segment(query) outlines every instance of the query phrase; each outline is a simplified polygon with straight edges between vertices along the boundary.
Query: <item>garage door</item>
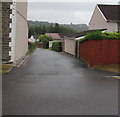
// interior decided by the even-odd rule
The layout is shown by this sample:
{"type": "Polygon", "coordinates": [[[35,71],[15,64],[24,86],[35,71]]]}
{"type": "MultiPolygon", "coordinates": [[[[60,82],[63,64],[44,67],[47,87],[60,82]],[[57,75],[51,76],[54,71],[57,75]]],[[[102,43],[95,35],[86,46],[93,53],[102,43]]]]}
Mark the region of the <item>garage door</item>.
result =
{"type": "Polygon", "coordinates": [[[64,42],[64,47],[65,45],[64,50],[65,52],[71,54],[75,56],[76,54],[76,41],[72,39],[65,39],[64,42]]]}

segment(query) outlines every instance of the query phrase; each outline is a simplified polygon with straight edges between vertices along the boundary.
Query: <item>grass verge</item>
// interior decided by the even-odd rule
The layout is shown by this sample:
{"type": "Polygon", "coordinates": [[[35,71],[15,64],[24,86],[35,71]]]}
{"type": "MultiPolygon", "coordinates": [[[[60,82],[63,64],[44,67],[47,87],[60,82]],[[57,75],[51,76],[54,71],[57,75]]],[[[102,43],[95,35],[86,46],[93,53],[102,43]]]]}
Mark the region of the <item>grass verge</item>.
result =
{"type": "Polygon", "coordinates": [[[13,67],[13,65],[11,64],[0,64],[0,74],[5,74],[9,73],[9,72],[13,67]]]}

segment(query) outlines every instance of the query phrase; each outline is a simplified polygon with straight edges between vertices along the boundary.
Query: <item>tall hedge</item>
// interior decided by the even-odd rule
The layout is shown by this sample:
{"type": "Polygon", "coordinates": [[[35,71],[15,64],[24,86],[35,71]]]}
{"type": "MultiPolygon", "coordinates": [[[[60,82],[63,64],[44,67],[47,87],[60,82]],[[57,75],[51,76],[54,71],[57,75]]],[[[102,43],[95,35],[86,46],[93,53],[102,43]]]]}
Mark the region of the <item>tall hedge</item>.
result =
{"type": "Polygon", "coordinates": [[[53,52],[54,51],[61,52],[62,50],[62,42],[53,42],[52,47],[53,52]]]}

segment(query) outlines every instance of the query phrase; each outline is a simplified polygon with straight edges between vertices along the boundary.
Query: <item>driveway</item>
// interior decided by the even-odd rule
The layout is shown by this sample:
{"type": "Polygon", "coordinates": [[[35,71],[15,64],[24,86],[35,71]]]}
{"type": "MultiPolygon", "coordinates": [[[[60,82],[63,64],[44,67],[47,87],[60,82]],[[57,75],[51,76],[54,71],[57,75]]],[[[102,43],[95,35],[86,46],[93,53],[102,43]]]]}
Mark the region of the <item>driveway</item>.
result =
{"type": "Polygon", "coordinates": [[[59,53],[43,49],[36,49],[32,56],[27,59],[21,67],[15,68],[8,74],[3,75],[3,114],[6,115],[117,115],[118,111],[118,80],[114,79],[110,76],[114,75],[114,73],[90,69],[87,69],[84,63],[78,59],[70,55],[62,53],[59,53]]]}

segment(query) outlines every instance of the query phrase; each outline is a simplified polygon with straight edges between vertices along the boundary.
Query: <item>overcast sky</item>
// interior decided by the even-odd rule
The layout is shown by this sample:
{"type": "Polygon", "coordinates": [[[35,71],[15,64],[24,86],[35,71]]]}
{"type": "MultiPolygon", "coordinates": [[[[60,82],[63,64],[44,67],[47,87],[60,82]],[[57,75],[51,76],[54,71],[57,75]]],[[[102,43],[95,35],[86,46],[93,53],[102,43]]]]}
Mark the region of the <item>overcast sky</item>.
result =
{"type": "Polygon", "coordinates": [[[55,22],[65,24],[73,23],[74,24],[81,24],[83,23],[88,24],[93,13],[95,7],[97,3],[104,4],[117,4],[119,0],[92,0],[92,2],[89,1],[91,0],[69,0],[69,3],[68,0],[61,0],[54,2],[56,0],[34,0],[34,3],[33,0],[29,0],[28,7],[28,20],[38,21],[42,21],[55,22]],[[85,2],[82,2],[83,1],[85,2]]]}

